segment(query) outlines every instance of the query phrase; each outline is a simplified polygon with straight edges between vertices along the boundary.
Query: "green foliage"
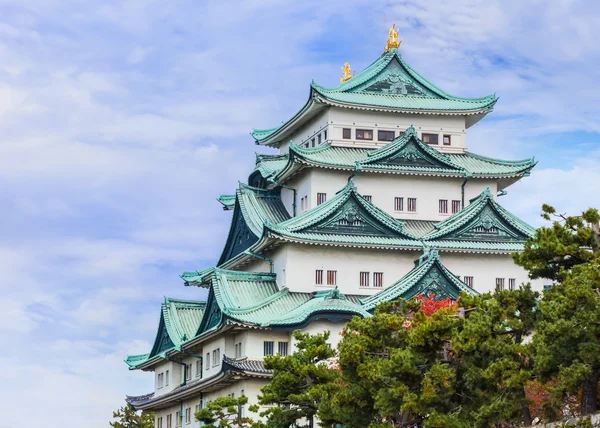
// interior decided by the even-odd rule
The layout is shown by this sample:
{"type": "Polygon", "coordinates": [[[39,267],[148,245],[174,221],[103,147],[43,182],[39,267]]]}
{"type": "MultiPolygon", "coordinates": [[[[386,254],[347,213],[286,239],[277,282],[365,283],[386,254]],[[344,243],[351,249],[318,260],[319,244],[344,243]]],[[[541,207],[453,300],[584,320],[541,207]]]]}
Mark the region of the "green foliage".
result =
{"type": "Polygon", "coordinates": [[[528,270],[531,278],[546,278],[554,280],[562,280],[568,271],[577,265],[598,260],[598,251],[600,247],[600,239],[594,229],[600,221],[600,215],[597,209],[590,208],[579,216],[567,216],[560,214],[556,214],[556,210],[552,206],[544,205],[542,217],[549,221],[553,218],[552,227],[542,227],[537,229],[535,237],[526,241],[524,251],[513,255],[514,262],[528,270]]]}
{"type": "Polygon", "coordinates": [[[113,411],[113,418],[115,421],[109,423],[110,427],[115,428],[154,428],[154,413],[146,412],[136,412],[130,405],[126,405],[115,411],[113,411]]]}
{"type": "MultiPolygon", "coordinates": [[[[205,428],[261,428],[265,426],[262,423],[246,416],[242,417],[242,407],[248,403],[248,398],[245,396],[235,398],[227,396],[223,396],[207,403],[207,406],[195,413],[196,420],[203,422],[205,428]]],[[[257,411],[257,406],[250,406],[249,411],[257,411]]]]}
{"type": "Polygon", "coordinates": [[[266,409],[261,415],[267,417],[266,427],[301,427],[301,422],[306,421],[306,426],[310,427],[314,426],[314,417],[323,398],[327,396],[338,374],[335,370],[331,370],[326,360],[333,358],[336,354],[327,343],[329,332],[315,335],[303,334],[299,331],[295,331],[294,336],[297,350],[291,355],[285,356],[270,356],[265,358],[265,367],[273,371],[271,382],[261,389],[262,394],[259,398],[259,404],[273,406],[266,409]]]}
{"type": "Polygon", "coordinates": [[[400,300],[379,305],[373,317],[365,319],[354,318],[344,329],[342,341],[339,345],[341,377],[319,409],[319,416],[326,427],[338,423],[346,427],[389,427],[415,424],[426,427],[489,427],[503,420],[505,426],[517,426],[529,421],[523,383],[531,377],[531,369],[523,339],[533,329],[537,296],[528,285],[522,289],[478,296],[462,296],[457,306],[440,309],[429,316],[419,310],[419,302],[400,300]]]}
{"type": "Polygon", "coordinates": [[[600,376],[600,305],[598,290],[600,286],[600,267],[589,263],[574,267],[564,280],[547,291],[540,303],[540,320],[537,325],[537,331],[533,341],[536,353],[535,366],[536,372],[544,379],[558,378],[558,382],[552,389],[552,399],[547,403],[546,414],[555,413],[557,404],[562,402],[565,396],[575,394],[582,387],[582,413],[587,414],[597,409],[597,383],[600,376]]]}

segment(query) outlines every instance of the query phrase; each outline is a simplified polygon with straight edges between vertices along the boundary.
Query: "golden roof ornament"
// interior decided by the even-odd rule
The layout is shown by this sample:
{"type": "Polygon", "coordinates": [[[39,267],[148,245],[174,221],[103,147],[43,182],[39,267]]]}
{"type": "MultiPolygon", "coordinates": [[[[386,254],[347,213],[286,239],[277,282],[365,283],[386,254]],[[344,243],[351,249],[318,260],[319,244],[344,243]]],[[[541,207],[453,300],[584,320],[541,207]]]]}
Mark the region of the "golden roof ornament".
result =
{"type": "Polygon", "coordinates": [[[391,27],[389,31],[389,38],[387,41],[386,46],[384,50],[385,53],[389,52],[390,49],[395,48],[399,48],[402,41],[403,40],[398,40],[398,33],[395,29],[395,22],[391,27]]]}
{"type": "Polygon", "coordinates": [[[343,76],[344,77],[340,78],[340,82],[342,83],[348,80],[354,76],[352,74],[351,76],[351,71],[350,67],[349,62],[345,62],[343,67],[342,68],[342,72],[343,76]]]}

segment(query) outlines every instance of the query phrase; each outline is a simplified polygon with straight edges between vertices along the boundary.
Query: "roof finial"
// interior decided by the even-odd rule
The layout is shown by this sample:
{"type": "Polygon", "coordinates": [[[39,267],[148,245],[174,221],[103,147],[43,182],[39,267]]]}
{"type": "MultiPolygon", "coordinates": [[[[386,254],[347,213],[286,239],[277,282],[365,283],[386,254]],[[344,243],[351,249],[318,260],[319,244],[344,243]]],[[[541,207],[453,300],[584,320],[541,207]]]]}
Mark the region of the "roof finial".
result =
{"type": "Polygon", "coordinates": [[[345,62],[344,65],[341,70],[342,70],[343,77],[341,78],[340,79],[341,84],[342,83],[348,80],[354,76],[351,73],[350,65],[349,62],[345,62]]]}
{"type": "Polygon", "coordinates": [[[389,38],[387,41],[386,46],[384,50],[385,53],[389,52],[390,49],[395,48],[399,48],[402,41],[403,40],[398,40],[398,33],[395,29],[395,22],[391,27],[389,31],[389,38]]]}

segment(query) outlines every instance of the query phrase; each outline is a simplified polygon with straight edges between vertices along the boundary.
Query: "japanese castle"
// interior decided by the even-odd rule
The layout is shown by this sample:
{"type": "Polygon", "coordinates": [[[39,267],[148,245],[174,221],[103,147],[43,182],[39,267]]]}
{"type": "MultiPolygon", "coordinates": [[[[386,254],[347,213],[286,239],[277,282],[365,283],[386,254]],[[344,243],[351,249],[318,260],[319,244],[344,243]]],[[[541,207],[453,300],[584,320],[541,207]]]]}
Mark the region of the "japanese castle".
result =
{"type": "MultiPolygon", "coordinates": [[[[311,82],[308,99],[295,115],[276,128],[253,130],[254,143],[278,150],[275,154],[259,154],[246,182],[217,200],[232,217],[228,238],[215,266],[197,266],[202,269],[181,274],[185,286],[207,288],[208,298],[196,301],[165,298],[160,309],[160,319],[154,344],[147,354],[126,357],[129,369],[154,372],[155,390],[143,396],[128,396],[126,401],[136,409],[156,412],[155,428],[199,426],[193,414],[208,402],[220,396],[249,396],[249,405],[254,403],[271,374],[263,366],[263,356],[294,352],[293,330],[315,333],[331,330],[330,343],[335,347],[340,339],[338,332],[352,316],[369,317],[379,302],[434,294],[436,299],[457,298],[460,293],[474,293],[513,288],[529,280],[526,271],[512,263],[510,253],[522,250],[525,239],[533,235],[535,229],[503,208],[498,201],[507,188],[529,174],[536,163],[533,158],[515,161],[489,158],[467,151],[467,130],[491,112],[498,99],[494,94],[479,98],[464,98],[447,94],[412,68],[401,55],[396,31],[393,26],[383,54],[364,70],[353,76],[346,62],[340,84],[330,89],[311,82]]],[[[534,289],[543,289],[541,281],[532,281],[534,289]]]]}

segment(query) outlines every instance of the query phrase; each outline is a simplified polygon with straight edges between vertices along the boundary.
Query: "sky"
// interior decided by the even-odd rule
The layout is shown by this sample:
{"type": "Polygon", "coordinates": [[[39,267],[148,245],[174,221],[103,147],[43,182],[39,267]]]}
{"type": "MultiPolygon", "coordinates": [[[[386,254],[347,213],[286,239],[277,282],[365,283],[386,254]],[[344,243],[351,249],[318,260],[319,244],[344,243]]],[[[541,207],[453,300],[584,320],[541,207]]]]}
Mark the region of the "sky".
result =
{"type": "Polygon", "coordinates": [[[537,227],[541,203],[554,204],[559,211],[576,214],[590,206],[599,207],[600,157],[600,49],[600,3],[594,1],[480,0],[375,1],[371,0],[315,1],[249,0],[245,1],[67,0],[0,0],[0,289],[3,305],[0,315],[0,399],[6,409],[0,421],[0,428],[24,423],[49,427],[107,427],[113,410],[124,404],[124,397],[153,391],[152,374],[128,371],[123,361],[126,355],[148,352],[156,332],[162,296],[199,299],[204,291],[183,286],[179,273],[212,266],[221,252],[231,217],[214,199],[221,193],[233,193],[238,180],[244,181],[254,164],[254,152],[271,152],[255,145],[249,133],[254,128],[274,127],[294,114],[307,100],[311,79],[325,86],[337,85],[345,60],[358,72],[380,56],[393,21],[403,42],[400,51],[410,65],[448,92],[462,96],[484,96],[495,92],[500,99],[492,114],[468,130],[467,144],[474,153],[510,159],[535,157],[539,162],[531,176],[510,187],[500,203],[537,227]]]}

